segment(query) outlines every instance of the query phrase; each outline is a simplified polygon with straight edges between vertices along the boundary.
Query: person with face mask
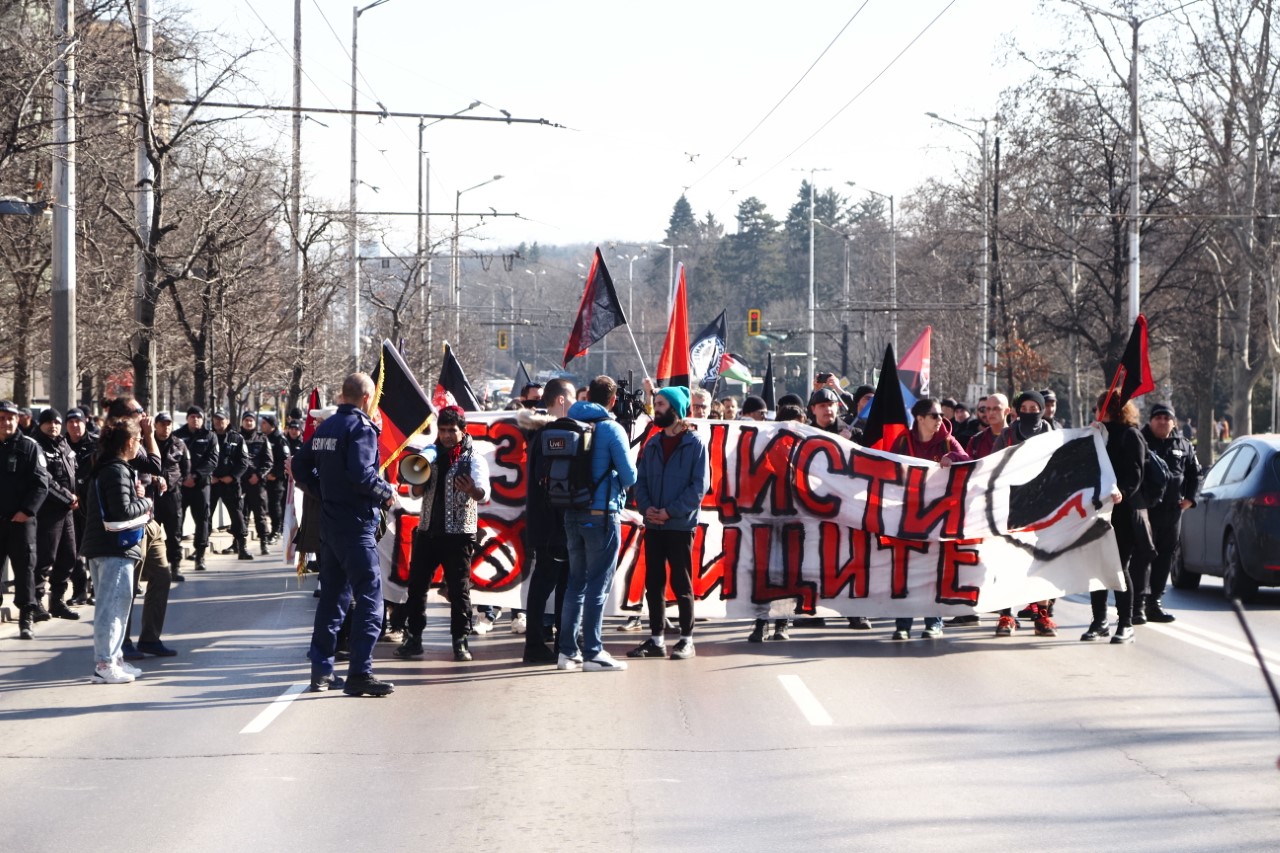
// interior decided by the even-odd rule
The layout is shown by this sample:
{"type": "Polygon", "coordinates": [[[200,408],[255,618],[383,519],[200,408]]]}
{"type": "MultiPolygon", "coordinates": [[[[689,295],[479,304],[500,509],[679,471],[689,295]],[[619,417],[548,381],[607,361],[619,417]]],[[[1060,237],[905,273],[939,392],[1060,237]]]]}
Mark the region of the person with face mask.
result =
{"type": "MultiPolygon", "coordinates": [[[[1045,399],[1041,392],[1030,390],[1021,393],[1014,400],[1015,421],[998,436],[993,445],[992,453],[1019,444],[1029,439],[1049,432],[1054,429],[1053,423],[1044,419],[1045,399]]],[[[1053,637],[1057,635],[1056,626],[1051,617],[1054,600],[1046,600],[1030,604],[1021,612],[1034,620],[1034,632],[1036,636],[1053,637]]],[[[1020,626],[1011,609],[1007,608],[1000,612],[1000,616],[995,633],[997,637],[1011,636],[1020,626]]]]}
{"type": "Polygon", "coordinates": [[[666,603],[665,591],[668,581],[676,597],[679,617],[680,638],[670,652],[672,661],[693,658],[694,597],[692,578],[692,546],[699,508],[710,484],[709,454],[706,444],[686,420],[690,401],[689,390],[681,385],[658,389],[654,401],[653,421],[662,431],[652,435],[642,448],[638,457],[636,491],[637,509],[645,516],[645,589],[651,637],[627,654],[631,658],[666,657],[664,637],[666,603]]]}

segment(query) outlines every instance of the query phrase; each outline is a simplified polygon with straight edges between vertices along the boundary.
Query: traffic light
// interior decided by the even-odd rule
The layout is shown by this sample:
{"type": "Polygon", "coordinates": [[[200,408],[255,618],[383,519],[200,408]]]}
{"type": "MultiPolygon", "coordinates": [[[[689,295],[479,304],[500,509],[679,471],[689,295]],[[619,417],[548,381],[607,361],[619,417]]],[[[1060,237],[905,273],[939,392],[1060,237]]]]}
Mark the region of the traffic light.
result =
{"type": "Polygon", "coordinates": [[[761,309],[750,309],[748,313],[747,332],[749,336],[757,336],[761,334],[762,330],[761,313],[761,309]]]}
{"type": "Polygon", "coordinates": [[[505,330],[498,330],[497,335],[497,348],[504,351],[509,348],[509,331],[504,329],[505,330]]]}

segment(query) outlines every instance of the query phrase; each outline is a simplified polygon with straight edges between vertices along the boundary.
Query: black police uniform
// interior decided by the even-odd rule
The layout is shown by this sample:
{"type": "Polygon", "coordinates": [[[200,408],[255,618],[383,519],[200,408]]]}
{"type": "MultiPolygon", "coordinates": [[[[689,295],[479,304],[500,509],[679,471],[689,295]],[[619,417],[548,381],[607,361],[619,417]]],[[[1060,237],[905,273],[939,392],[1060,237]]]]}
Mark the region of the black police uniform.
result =
{"type": "Polygon", "coordinates": [[[1160,503],[1147,509],[1154,546],[1154,554],[1143,553],[1134,557],[1133,578],[1135,591],[1134,612],[1148,621],[1165,622],[1173,621],[1173,617],[1164,611],[1161,601],[1179,545],[1180,524],[1183,511],[1179,501],[1189,500],[1194,504],[1202,469],[1190,442],[1175,428],[1168,439],[1156,438],[1149,424],[1142,428],[1142,434],[1150,450],[1159,455],[1167,465],[1170,476],[1160,503]]]}
{"type": "Polygon", "coordinates": [[[0,554],[8,558],[14,578],[15,605],[19,613],[20,634],[24,639],[31,637],[31,622],[38,607],[34,594],[34,565],[36,561],[36,517],[48,493],[48,474],[44,456],[36,442],[16,431],[8,440],[0,443],[0,554]],[[20,512],[30,517],[25,521],[14,521],[13,516],[20,512]]]}
{"type": "Polygon", "coordinates": [[[41,602],[47,590],[49,597],[48,612],[54,616],[73,620],[80,618],[65,602],[67,589],[77,561],[76,533],[72,505],[77,502],[77,463],[75,454],[63,436],[52,437],[39,430],[34,438],[41,449],[49,476],[49,492],[37,515],[37,553],[34,577],[36,602],[41,602]]]}
{"type": "Polygon", "coordinates": [[[166,490],[155,497],[154,516],[164,529],[166,558],[173,580],[182,581],[180,569],[182,550],[181,543],[183,514],[183,497],[185,490],[182,486],[183,481],[191,474],[191,455],[184,441],[171,432],[166,439],[157,441],[161,462],[161,476],[166,484],[166,490]]]}
{"type": "Polygon", "coordinates": [[[193,537],[195,565],[196,571],[203,571],[205,567],[204,558],[208,545],[211,526],[211,487],[213,474],[219,463],[219,443],[213,431],[204,427],[193,431],[185,424],[172,434],[187,446],[190,458],[190,476],[195,484],[189,487],[184,484],[181,496],[183,511],[179,518],[184,517],[186,509],[191,511],[195,529],[193,537]]]}
{"type": "Polygon", "coordinates": [[[222,433],[215,432],[219,451],[218,463],[213,472],[213,482],[211,488],[210,517],[220,501],[230,515],[230,527],[233,538],[233,546],[222,553],[238,553],[242,559],[252,559],[245,549],[247,533],[243,509],[243,497],[241,489],[241,479],[249,468],[250,463],[243,437],[236,431],[229,429],[222,433]],[[231,482],[219,482],[220,478],[230,478],[231,482]]]}
{"type": "Polygon", "coordinates": [[[262,555],[268,553],[268,524],[266,478],[273,468],[273,461],[271,444],[259,429],[245,430],[241,428],[240,432],[245,444],[245,451],[249,461],[248,469],[241,478],[244,514],[246,525],[252,516],[262,555]]]}
{"type": "MultiPolygon", "coordinates": [[[[72,451],[76,459],[76,492],[79,502],[73,513],[77,559],[72,574],[72,604],[85,604],[88,600],[89,575],[85,558],[79,554],[87,524],[85,509],[87,504],[86,491],[92,469],[92,463],[97,447],[96,439],[87,431],[79,442],[72,442],[68,437],[68,446],[72,451]]],[[[67,420],[71,420],[72,412],[68,412],[67,420]]]]}
{"type": "Polygon", "coordinates": [[[282,430],[276,429],[268,435],[264,433],[271,448],[272,466],[265,481],[267,500],[267,511],[270,522],[270,540],[275,541],[282,534],[285,499],[287,484],[286,464],[291,455],[290,444],[282,430]]]}

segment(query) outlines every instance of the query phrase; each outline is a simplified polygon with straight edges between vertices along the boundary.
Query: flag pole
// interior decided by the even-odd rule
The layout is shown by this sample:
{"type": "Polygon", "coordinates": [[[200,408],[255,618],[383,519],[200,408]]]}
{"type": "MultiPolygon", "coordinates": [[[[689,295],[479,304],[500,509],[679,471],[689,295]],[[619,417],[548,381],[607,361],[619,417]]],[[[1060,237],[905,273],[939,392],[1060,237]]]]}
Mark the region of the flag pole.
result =
{"type": "Polygon", "coordinates": [[[649,377],[651,376],[644,364],[643,358],[631,328],[629,324],[626,324],[627,331],[638,359],[644,377],[649,377]]]}

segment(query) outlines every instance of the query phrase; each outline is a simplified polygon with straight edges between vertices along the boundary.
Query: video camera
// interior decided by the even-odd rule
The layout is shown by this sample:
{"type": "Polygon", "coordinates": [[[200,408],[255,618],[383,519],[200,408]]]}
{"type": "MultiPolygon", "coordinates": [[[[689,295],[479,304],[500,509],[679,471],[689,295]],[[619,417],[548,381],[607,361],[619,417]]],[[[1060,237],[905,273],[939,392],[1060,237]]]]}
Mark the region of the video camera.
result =
{"type": "Polygon", "coordinates": [[[628,371],[628,379],[616,379],[617,391],[615,403],[612,412],[621,426],[630,433],[630,427],[642,416],[646,414],[643,388],[629,388],[634,382],[633,371],[628,371]]]}

